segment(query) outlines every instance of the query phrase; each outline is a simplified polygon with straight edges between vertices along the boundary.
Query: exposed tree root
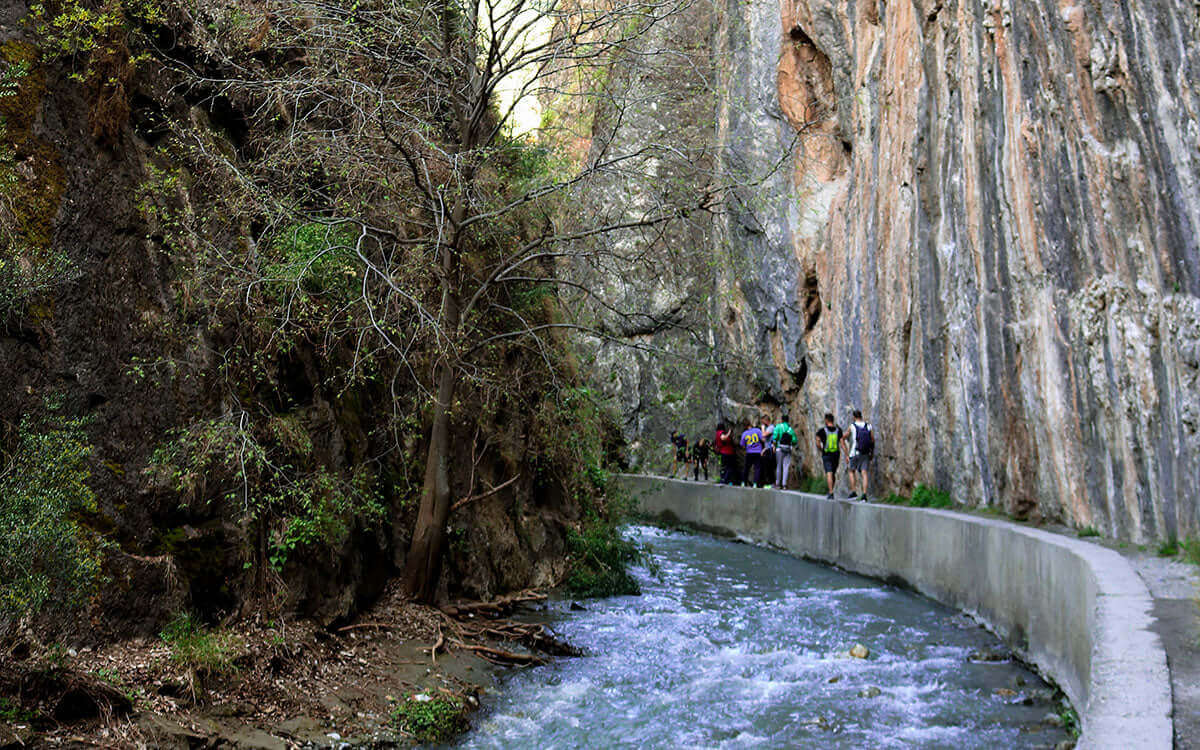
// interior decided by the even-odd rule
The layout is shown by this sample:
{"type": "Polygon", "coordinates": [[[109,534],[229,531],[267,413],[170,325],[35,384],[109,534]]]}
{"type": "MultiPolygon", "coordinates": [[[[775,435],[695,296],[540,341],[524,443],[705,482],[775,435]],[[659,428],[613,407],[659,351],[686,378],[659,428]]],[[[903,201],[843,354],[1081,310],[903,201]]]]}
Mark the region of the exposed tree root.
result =
{"type": "Polygon", "coordinates": [[[543,624],[520,622],[503,618],[521,604],[544,601],[547,597],[543,592],[527,590],[488,602],[467,602],[448,605],[441,608],[444,626],[439,628],[438,640],[431,651],[435,660],[439,650],[444,650],[447,643],[471,651],[493,663],[511,666],[527,666],[547,663],[546,656],[581,656],[581,651],[553,635],[543,624]],[[516,643],[528,650],[519,652],[488,644],[516,643]],[[446,639],[447,629],[455,637],[446,639]]]}
{"type": "Polygon", "coordinates": [[[499,598],[489,602],[462,602],[450,604],[441,607],[441,611],[453,618],[460,619],[473,616],[492,617],[501,617],[509,614],[520,604],[543,601],[548,597],[545,593],[534,590],[526,590],[499,598]]]}

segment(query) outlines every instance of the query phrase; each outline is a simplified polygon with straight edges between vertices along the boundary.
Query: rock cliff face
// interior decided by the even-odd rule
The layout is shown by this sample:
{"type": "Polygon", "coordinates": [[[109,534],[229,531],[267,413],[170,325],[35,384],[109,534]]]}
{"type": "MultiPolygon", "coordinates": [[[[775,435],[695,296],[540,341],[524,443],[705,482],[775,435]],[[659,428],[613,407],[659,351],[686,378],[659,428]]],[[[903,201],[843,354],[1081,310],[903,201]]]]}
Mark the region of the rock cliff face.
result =
{"type": "MultiPolygon", "coordinates": [[[[727,274],[724,308],[715,310],[726,341],[765,362],[766,402],[790,403],[797,422],[862,405],[880,431],[879,479],[891,487],[934,482],[968,501],[1072,522],[1133,539],[1167,538],[1199,532],[1196,497],[1200,486],[1200,222],[1198,93],[1200,89],[1200,21],[1194,4],[1175,0],[1092,1],[864,0],[769,0],[726,4],[717,53],[724,69],[719,135],[730,165],[789,157],[788,166],[722,224],[724,242],[753,272],[727,274]]],[[[763,402],[763,395],[737,381],[725,386],[735,402],[763,402]]]]}
{"type": "MultiPolygon", "coordinates": [[[[876,488],[905,489],[918,482],[940,485],[967,502],[1000,507],[1017,515],[1053,518],[1134,539],[1181,537],[1200,532],[1196,498],[1200,485],[1200,238],[1200,121],[1197,117],[1200,23],[1194,4],[1175,0],[1097,1],[863,0],[725,0],[713,24],[714,94],[690,99],[699,117],[715,111],[715,150],[724,183],[735,185],[714,228],[711,255],[716,272],[704,294],[685,289],[694,307],[706,309],[720,361],[750,364],[719,372],[716,399],[701,421],[790,407],[794,422],[808,434],[827,409],[845,421],[852,406],[864,408],[881,433],[876,488]]],[[[647,384],[668,380],[641,364],[636,371],[640,411],[650,412],[647,384]]],[[[642,418],[632,429],[643,431],[656,420],[642,418]]]]}

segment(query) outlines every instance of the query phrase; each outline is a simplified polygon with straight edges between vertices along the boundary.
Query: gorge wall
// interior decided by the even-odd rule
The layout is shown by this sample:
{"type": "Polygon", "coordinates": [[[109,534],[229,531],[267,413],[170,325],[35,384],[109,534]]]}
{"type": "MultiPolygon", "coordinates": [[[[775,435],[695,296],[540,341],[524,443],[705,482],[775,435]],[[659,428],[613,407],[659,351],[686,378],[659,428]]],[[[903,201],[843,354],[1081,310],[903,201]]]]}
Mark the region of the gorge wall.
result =
{"type": "Polygon", "coordinates": [[[724,377],[714,412],[727,417],[787,406],[807,435],[823,412],[863,407],[880,432],[877,487],[902,489],[918,482],[937,484],[966,502],[1000,507],[1017,515],[1053,518],[1135,540],[1180,537],[1200,531],[1196,497],[1200,484],[1200,275],[1197,105],[1200,23],[1194,4],[1173,0],[1026,2],[955,0],[725,2],[715,32],[717,137],[729,179],[784,159],[783,168],[761,182],[734,191],[718,224],[714,253],[722,270],[707,301],[718,345],[757,364],[751,374],[724,377]]]}

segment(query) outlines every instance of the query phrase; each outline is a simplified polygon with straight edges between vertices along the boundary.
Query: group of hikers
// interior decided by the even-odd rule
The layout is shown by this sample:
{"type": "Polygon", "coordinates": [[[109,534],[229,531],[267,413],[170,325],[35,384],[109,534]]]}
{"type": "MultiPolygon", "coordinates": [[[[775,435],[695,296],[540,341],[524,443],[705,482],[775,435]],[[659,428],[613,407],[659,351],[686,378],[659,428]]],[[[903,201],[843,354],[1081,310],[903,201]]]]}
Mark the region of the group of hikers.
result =
{"type": "MultiPolygon", "coordinates": [[[[670,438],[675,454],[670,476],[675,479],[682,467],[685,480],[690,472],[696,481],[709,479],[708,462],[714,452],[720,459],[719,484],[787,488],[795,449],[800,441],[785,412],[778,423],[772,424],[766,416],[761,417],[758,426],[748,420],[742,423],[740,438],[736,434],[736,425],[719,422],[713,442],[703,438],[691,443],[677,430],[672,430],[670,438]]],[[[850,499],[868,501],[868,469],[875,452],[875,430],[859,410],[853,410],[853,422],[843,430],[838,426],[832,413],[826,413],[823,425],[815,432],[817,449],[821,457],[829,499],[834,499],[837,474],[843,452],[848,457],[850,499]]]]}

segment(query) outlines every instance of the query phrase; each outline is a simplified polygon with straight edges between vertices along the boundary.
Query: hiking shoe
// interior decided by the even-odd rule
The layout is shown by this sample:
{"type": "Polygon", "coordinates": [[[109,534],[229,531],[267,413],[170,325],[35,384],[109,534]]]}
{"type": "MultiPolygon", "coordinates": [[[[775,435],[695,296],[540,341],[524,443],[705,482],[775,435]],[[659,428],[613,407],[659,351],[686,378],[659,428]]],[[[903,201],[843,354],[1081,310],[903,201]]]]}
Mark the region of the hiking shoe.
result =
{"type": "Polygon", "coordinates": [[[835,494],[831,492],[827,495],[827,499],[831,501],[835,499],[835,494]]]}

